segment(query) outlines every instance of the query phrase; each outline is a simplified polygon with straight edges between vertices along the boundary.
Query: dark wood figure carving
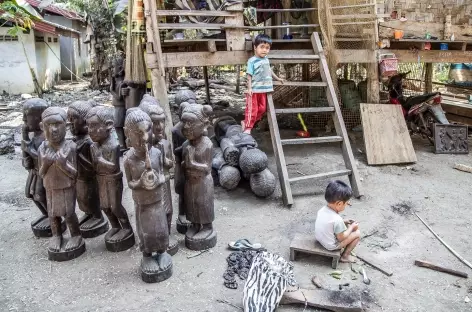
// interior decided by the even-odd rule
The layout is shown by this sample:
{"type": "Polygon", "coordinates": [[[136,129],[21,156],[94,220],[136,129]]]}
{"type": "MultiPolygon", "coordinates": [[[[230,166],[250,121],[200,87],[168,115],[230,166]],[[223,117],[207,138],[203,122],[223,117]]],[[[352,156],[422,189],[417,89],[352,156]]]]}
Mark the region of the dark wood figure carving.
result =
{"type": "Polygon", "coordinates": [[[126,149],[126,140],[123,127],[124,125],[126,109],[125,105],[124,94],[128,92],[123,82],[125,76],[124,67],[124,60],[122,56],[119,56],[114,59],[112,65],[113,71],[111,79],[110,89],[112,96],[112,104],[115,108],[114,113],[114,124],[119,143],[122,149],[126,149]]]}
{"type": "Polygon", "coordinates": [[[40,127],[41,115],[45,109],[49,106],[47,102],[38,98],[34,98],[26,101],[23,106],[23,118],[24,124],[22,130],[22,139],[21,146],[23,155],[22,164],[25,169],[29,172],[25,188],[25,194],[27,198],[30,198],[41,212],[41,216],[31,222],[31,227],[33,232],[36,237],[48,237],[52,236],[47,210],[46,192],[43,185],[43,180],[38,174],[39,169],[38,158],[38,151],[39,147],[44,140],[44,134],[40,127]],[[34,134],[30,140],[30,132],[34,134]]]}
{"type": "Polygon", "coordinates": [[[165,139],[165,114],[158,101],[153,97],[145,94],[139,108],[148,114],[152,122],[152,143],[154,147],[158,148],[161,152],[165,178],[166,183],[163,188],[163,195],[164,193],[163,203],[167,218],[169,234],[169,241],[168,254],[175,255],[178,251],[178,241],[171,233],[171,228],[173,212],[171,187],[170,182],[170,174],[169,170],[173,167],[173,155],[170,142],[165,139]]]}
{"type": "MultiPolygon", "coordinates": [[[[185,179],[184,172],[181,165],[183,159],[182,156],[182,146],[186,140],[185,136],[182,134],[182,130],[183,124],[181,120],[172,128],[172,138],[174,151],[173,151],[175,159],[174,178],[174,187],[175,191],[178,195],[178,217],[176,221],[176,228],[179,233],[185,234],[188,228],[191,224],[187,219],[186,215],[185,206],[184,189],[185,179]]],[[[179,107],[179,118],[183,117],[182,116],[182,110],[184,106],[190,104],[186,102],[182,102],[179,107]]]]}
{"type": "Polygon", "coordinates": [[[44,132],[46,139],[39,148],[39,175],[43,178],[47,201],[48,214],[50,221],[52,236],[50,239],[48,250],[49,259],[55,261],[65,261],[73,259],[79,256],[85,252],[85,243],[81,235],[77,216],[75,212],[76,196],[77,163],[76,152],[76,144],[72,141],[65,140],[66,132],[66,125],[67,115],[64,109],[57,107],[49,107],[42,114],[42,121],[41,126],[44,132]],[[61,221],[64,216],[70,233],[70,238],[67,240],[62,238],[61,221]]]}
{"type": "Polygon", "coordinates": [[[185,176],[184,192],[185,202],[185,209],[187,218],[192,224],[190,228],[186,231],[185,242],[188,249],[195,250],[202,250],[214,247],[217,241],[217,235],[212,224],[214,220],[214,188],[213,179],[211,174],[213,142],[205,135],[207,127],[210,125],[209,117],[212,112],[212,108],[208,105],[190,104],[184,104],[181,118],[182,126],[182,133],[187,139],[182,148],[182,165],[185,176]]]}
{"type": "Polygon", "coordinates": [[[119,165],[120,147],[113,133],[113,109],[103,106],[95,106],[87,113],[87,123],[89,134],[93,142],[91,149],[92,160],[97,175],[97,179],[99,186],[99,191],[100,207],[107,216],[111,226],[112,227],[105,236],[106,248],[110,251],[117,252],[129,249],[135,244],[134,234],[126,211],[122,204],[123,182],[122,178],[123,176],[119,165]]]}
{"type": "Polygon", "coordinates": [[[139,108],[132,108],[127,111],[125,123],[125,130],[130,148],[124,157],[124,165],[126,177],[134,199],[136,214],[136,222],[140,248],[143,254],[141,265],[141,276],[144,281],[149,283],[160,282],[172,276],[172,258],[167,252],[169,241],[168,223],[165,209],[163,203],[164,199],[165,177],[163,171],[163,158],[160,150],[152,145],[152,122],[149,116],[139,108]]]}
{"type": "Polygon", "coordinates": [[[91,101],[76,101],[70,105],[67,113],[70,126],[70,130],[74,137],[73,139],[77,146],[77,157],[78,175],[76,185],[78,207],[84,214],[79,220],[82,237],[87,238],[92,238],[100,235],[108,231],[108,223],[104,218],[100,209],[97,179],[95,169],[92,160],[91,146],[93,142],[88,134],[88,129],[86,123],[86,117],[88,112],[96,105],[91,101]]]}

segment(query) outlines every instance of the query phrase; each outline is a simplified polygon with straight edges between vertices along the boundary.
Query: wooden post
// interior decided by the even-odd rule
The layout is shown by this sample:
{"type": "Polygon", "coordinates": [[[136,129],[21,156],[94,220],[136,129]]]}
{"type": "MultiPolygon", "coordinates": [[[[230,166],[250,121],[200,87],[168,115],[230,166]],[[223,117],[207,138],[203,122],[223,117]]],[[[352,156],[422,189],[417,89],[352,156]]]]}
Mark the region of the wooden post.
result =
{"type": "Polygon", "coordinates": [[[376,63],[368,63],[367,66],[367,99],[368,103],[380,103],[380,93],[378,77],[378,64],[376,63]]]}
{"type": "Polygon", "coordinates": [[[203,72],[205,84],[206,96],[207,104],[210,105],[211,105],[210,91],[209,88],[208,70],[208,68],[207,66],[203,66],[203,72]]]}
{"type": "Polygon", "coordinates": [[[144,0],[144,9],[147,39],[146,50],[146,64],[147,68],[151,69],[152,94],[158,99],[166,115],[166,124],[165,133],[170,142],[172,142],[171,138],[172,136],[171,130],[173,127],[172,117],[167,93],[167,89],[165,77],[165,71],[161,47],[161,44],[157,18],[157,14],[152,14],[152,12],[157,12],[156,1],[152,0],[144,0]]]}
{"type": "Polygon", "coordinates": [[[433,72],[433,64],[431,63],[426,63],[425,66],[425,92],[428,93],[432,93],[433,88],[432,84],[433,72]]]}
{"type": "MultiPolygon", "coordinates": [[[[232,29],[230,28],[226,30],[226,35],[227,51],[245,51],[245,36],[244,29],[232,29]]],[[[236,17],[225,17],[225,25],[230,26],[236,26],[240,27],[244,26],[244,17],[242,12],[243,8],[243,2],[236,2],[236,3],[228,5],[227,10],[237,10],[237,14],[236,17]]]]}
{"type": "Polygon", "coordinates": [[[236,65],[236,94],[240,94],[240,69],[241,69],[240,65],[236,65]]]}

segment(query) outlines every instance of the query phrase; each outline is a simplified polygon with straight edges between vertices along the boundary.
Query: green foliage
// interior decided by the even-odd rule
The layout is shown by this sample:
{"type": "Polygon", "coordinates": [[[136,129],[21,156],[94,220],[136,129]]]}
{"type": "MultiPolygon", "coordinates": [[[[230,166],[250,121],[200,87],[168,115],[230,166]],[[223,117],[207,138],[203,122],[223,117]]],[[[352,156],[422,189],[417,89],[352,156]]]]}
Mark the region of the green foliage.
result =
{"type": "Polygon", "coordinates": [[[34,16],[31,15],[28,11],[23,8],[14,0],[10,1],[5,1],[0,4],[0,19],[12,22],[15,25],[9,29],[8,32],[9,35],[16,36],[19,32],[24,31],[31,28],[33,24],[33,20],[34,16]]]}

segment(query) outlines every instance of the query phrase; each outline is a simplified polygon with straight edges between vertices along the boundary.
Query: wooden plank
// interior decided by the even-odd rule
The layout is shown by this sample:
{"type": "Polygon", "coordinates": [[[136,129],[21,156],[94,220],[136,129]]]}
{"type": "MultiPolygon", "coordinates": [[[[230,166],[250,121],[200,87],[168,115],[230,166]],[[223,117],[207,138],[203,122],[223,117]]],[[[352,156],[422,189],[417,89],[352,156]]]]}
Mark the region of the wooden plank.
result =
{"type": "Polygon", "coordinates": [[[195,29],[202,29],[219,30],[224,29],[225,25],[226,24],[206,23],[159,23],[159,28],[164,29],[170,29],[170,30],[174,29],[178,30],[195,29]]]}
{"type": "Polygon", "coordinates": [[[215,40],[209,40],[208,43],[208,51],[212,53],[216,52],[217,51],[216,44],[215,40]]]}
{"type": "Polygon", "coordinates": [[[334,14],[330,16],[333,20],[346,19],[367,19],[369,18],[376,19],[379,17],[375,14],[363,14],[345,15],[334,15],[334,14]]]}
{"type": "Polygon", "coordinates": [[[455,103],[443,102],[441,104],[444,111],[449,114],[452,114],[469,118],[472,118],[472,105],[465,103],[455,103]]]}
{"type": "Polygon", "coordinates": [[[272,97],[272,92],[267,94],[268,109],[267,113],[272,143],[277,165],[278,175],[282,191],[282,195],[284,204],[290,206],[293,204],[293,199],[289,181],[289,178],[282,146],[280,136],[279,129],[276,117],[274,104],[272,97]]]}
{"type": "Polygon", "coordinates": [[[454,167],[454,169],[465,172],[472,173],[472,167],[470,166],[465,165],[461,164],[456,164],[454,167]]]}
{"type": "Polygon", "coordinates": [[[144,0],[146,32],[147,38],[147,54],[155,54],[156,63],[154,68],[151,69],[152,93],[157,98],[164,110],[166,117],[165,133],[168,138],[172,137],[171,130],[173,126],[172,118],[167,91],[165,76],[165,67],[163,59],[160,36],[159,32],[157,15],[149,13],[158,11],[156,1],[152,0],[144,0]]]}
{"type": "MultiPolygon", "coordinates": [[[[249,57],[253,56],[252,48],[251,51],[218,51],[214,53],[206,52],[176,52],[164,53],[164,63],[166,67],[197,66],[237,65],[246,63],[249,57]]],[[[418,62],[418,55],[420,56],[420,61],[427,63],[469,63],[472,58],[472,51],[418,51],[418,54],[412,52],[408,50],[395,50],[385,49],[378,52],[381,53],[394,53],[398,59],[400,63],[414,63],[418,62]]],[[[373,61],[377,52],[365,49],[338,49],[333,51],[340,63],[377,63],[373,61]]],[[[312,60],[280,60],[274,59],[270,62],[274,64],[287,63],[312,63],[312,60]]],[[[287,50],[274,50],[269,53],[276,53],[281,51],[287,54],[287,50]]],[[[298,51],[296,50],[290,50],[290,54],[298,51]]]]}
{"type": "Polygon", "coordinates": [[[469,62],[472,58],[472,51],[452,50],[445,51],[437,50],[422,50],[415,53],[408,50],[389,50],[381,50],[381,53],[394,53],[400,62],[407,63],[417,63],[418,61],[426,63],[465,63],[469,62]]]}
{"type": "Polygon", "coordinates": [[[319,9],[317,8],[306,8],[288,9],[262,9],[256,8],[256,12],[270,12],[268,13],[276,12],[278,13],[283,12],[281,13],[288,12],[303,12],[312,11],[316,11],[319,9]]]}
{"type": "Polygon", "coordinates": [[[283,83],[279,81],[273,81],[273,85],[280,86],[297,86],[316,87],[325,87],[328,85],[324,82],[320,82],[304,81],[284,81],[283,83]]]}
{"type": "Polygon", "coordinates": [[[310,179],[323,179],[335,177],[348,175],[352,174],[352,171],[348,169],[343,169],[345,170],[340,170],[329,172],[303,176],[292,178],[290,180],[291,183],[310,179]]]}
{"type": "Polygon", "coordinates": [[[352,5],[336,6],[330,7],[330,9],[338,9],[351,8],[368,7],[375,6],[375,3],[369,3],[365,4],[352,5]]]}
{"type": "Polygon", "coordinates": [[[365,25],[372,24],[378,22],[375,20],[373,21],[357,22],[353,21],[353,22],[334,23],[331,24],[333,25],[339,26],[348,25],[365,25]]]}
{"type": "Polygon", "coordinates": [[[296,28],[294,29],[301,28],[316,28],[320,26],[319,24],[302,24],[294,25],[296,24],[292,24],[290,25],[280,25],[264,26],[260,27],[256,26],[248,26],[244,27],[245,29],[250,30],[258,30],[273,29],[277,29],[296,28]]]}
{"type": "Polygon", "coordinates": [[[287,114],[306,113],[319,113],[334,112],[334,108],[332,107],[308,107],[304,108],[298,108],[280,109],[276,109],[276,113],[279,114],[287,114]]]}
{"type": "Polygon", "coordinates": [[[415,260],[415,265],[421,267],[429,268],[429,269],[441,272],[450,274],[456,276],[466,278],[468,278],[468,274],[464,272],[458,271],[433,264],[429,262],[420,260],[415,260]]]}
{"type": "Polygon", "coordinates": [[[293,304],[305,305],[325,310],[337,312],[363,312],[360,292],[356,291],[345,293],[347,292],[321,289],[299,289],[294,291],[286,291],[283,295],[280,304],[284,305],[293,304]],[[336,298],[345,298],[343,301],[336,298]]]}
{"type": "MultiPolygon", "coordinates": [[[[426,33],[430,33],[432,36],[440,38],[438,40],[444,39],[444,23],[430,23],[424,22],[408,21],[402,22],[398,20],[392,20],[379,23],[380,38],[393,38],[393,31],[396,29],[403,30],[405,34],[413,35],[420,38],[424,37],[426,33]]],[[[461,40],[470,41],[472,37],[472,25],[465,25],[451,25],[450,28],[451,33],[454,33],[455,40],[461,40]]]]}
{"type": "Polygon", "coordinates": [[[287,51],[286,54],[269,54],[267,57],[272,60],[272,59],[276,59],[291,60],[289,59],[296,60],[318,60],[320,56],[316,55],[305,55],[287,54],[287,51]]]}
{"type": "Polygon", "coordinates": [[[361,113],[367,159],[368,165],[400,164],[398,163],[412,163],[417,161],[416,155],[413,146],[400,105],[380,104],[369,104],[361,103],[361,113]]]}
{"type": "Polygon", "coordinates": [[[324,136],[326,137],[321,137],[303,138],[289,139],[285,139],[281,140],[283,146],[284,145],[307,144],[314,144],[325,143],[340,142],[343,140],[342,137],[338,136],[324,136]]]}
{"type": "Polygon", "coordinates": [[[345,164],[347,169],[351,170],[351,175],[349,175],[350,183],[355,197],[359,197],[363,195],[359,175],[357,168],[349,139],[343,118],[330,73],[327,63],[326,57],[323,50],[319,34],[315,32],[311,37],[314,51],[320,56],[320,73],[323,80],[328,84],[327,91],[327,99],[330,106],[335,108],[335,112],[333,115],[333,121],[337,134],[343,137],[342,152],[345,164]]]}
{"type": "Polygon", "coordinates": [[[340,257],[341,253],[340,250],[329,251],[320,244],[313,236],[309,235],[295,234],[295,237],[291,240],[290,248],[295,250],[300,251],[311,254],[315,254],[330,257],[340,257]]]}
{"type": "Polygon", "coordinates": [[[232,17],[236,16],[236,12],[221,11],[199,10],[157,10],[156,12],[156,16],[194,16],[215,17],[232,17]]]}
{"type": "Polygon", "coordinates": [[[376,269],[382,273],[390,277],[390,276],[394,275],[392,274],[394,273],[388,270],[384,269],[377,264],[370,260],[368,260],[363,256],[358,255],[360,254],[356,254],[356,257],[362,261],[376,269]]]}
{"type": "MultiPolygon", "coordinates": [[[[225,18],[226,36],[226,51],[245,51],[245,45],[246,39],[245,41],[244,21],[244,17],[242,11],[241,13],[237,13],[237,15],[233,17],[229,17],[225,18]],[[236,28],[230,28],[232,27],[238,27],[236,28]]],[[[228,5],[229,8],[239,10],[243,9],[243,2],[236,2],[228,5]]]]}

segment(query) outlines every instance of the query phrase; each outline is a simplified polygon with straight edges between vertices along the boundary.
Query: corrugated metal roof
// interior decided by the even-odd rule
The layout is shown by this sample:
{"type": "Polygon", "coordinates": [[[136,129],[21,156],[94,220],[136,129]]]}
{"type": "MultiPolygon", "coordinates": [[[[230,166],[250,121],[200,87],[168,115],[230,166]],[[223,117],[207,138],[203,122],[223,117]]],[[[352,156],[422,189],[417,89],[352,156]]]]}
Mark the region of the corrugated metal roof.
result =
{"type": "Polygon", "coordinates": [[[62,16],[69,19],[83,21],[85,19],[75,12],[61,8],[56,5],[52,4],[49,5],[44,8],[40,8],[41,2],[42,1],[36,0],[24,0],[32,6],[36,8],[51,12],[62,16]]]}
{"type": "Polygon", "coordinates": [[[52,34],[57,35],[56,28],[55,26],[43,21],[34,21],[33,29],[36,30],[43,32],[52,34]]]}

